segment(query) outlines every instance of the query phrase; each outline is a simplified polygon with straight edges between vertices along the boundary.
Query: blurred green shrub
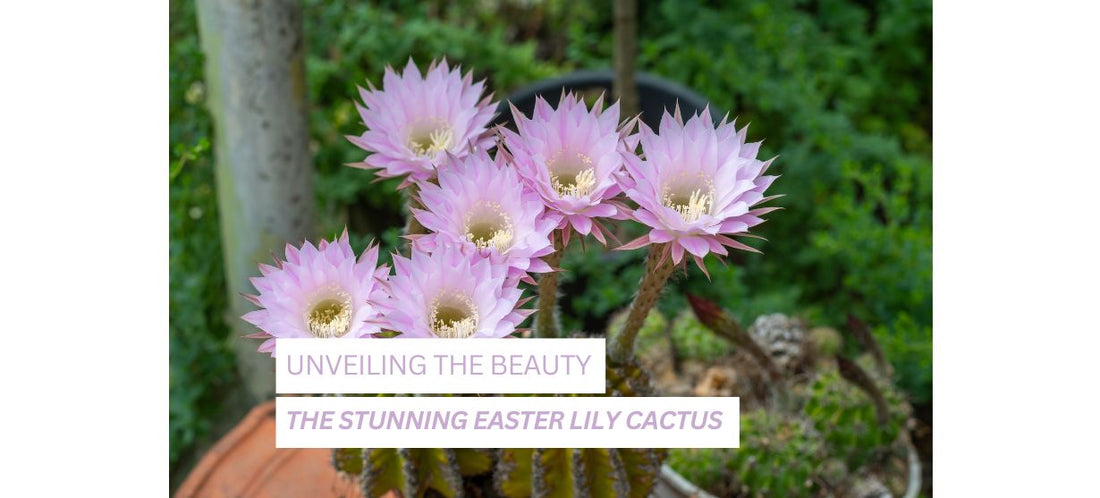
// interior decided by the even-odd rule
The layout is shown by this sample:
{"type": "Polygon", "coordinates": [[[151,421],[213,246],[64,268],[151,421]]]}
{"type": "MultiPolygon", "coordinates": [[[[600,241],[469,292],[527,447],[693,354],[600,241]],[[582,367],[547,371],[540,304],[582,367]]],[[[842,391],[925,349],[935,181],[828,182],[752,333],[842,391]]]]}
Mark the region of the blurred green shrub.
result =
{"type": "Polygon", "coordinates": [[[171,10],[170,37],[170,100],[169,203],[170,293],[170,395],[169,399],[170,463],[174,465],[183,453],[210,429],[210,420],[219,407],[219,394],[236,380],[232,354],[225,340],[228,330],[224,318],[226,299],[217,211],[212,154],[210,148],[210,121],[203,107],[205,97],[201,69],[203,59],[195,29],[194,8],[173,4],[171,10]]]}

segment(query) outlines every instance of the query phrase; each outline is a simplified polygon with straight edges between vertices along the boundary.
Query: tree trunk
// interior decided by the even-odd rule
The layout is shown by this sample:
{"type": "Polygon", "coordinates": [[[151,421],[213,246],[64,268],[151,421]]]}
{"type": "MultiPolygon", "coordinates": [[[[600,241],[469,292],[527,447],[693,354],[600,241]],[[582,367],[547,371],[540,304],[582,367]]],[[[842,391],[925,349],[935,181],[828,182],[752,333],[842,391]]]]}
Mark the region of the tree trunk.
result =
{"type": "Polygon", "coordinates": [[[621,116],[628,118],[639,112],[639,106],[635,74],[635,62],[637,47],[637,7],[636,0],[614,0],[614,42],[613,61],[615,72],[615,77],[613,85],[613,93],[620,101],[621,116]]]}
{"type": "Polygon", "coordinates": [[[260,341],[241,337],[256,330],[239,317],[254,308],[240,294],[255,292],[248,279],[258,275],[257,262],[270,262],[272,253],[281,254],[286,242],[297,244],[314,234],[315,222],[311,155],[308,148],[309,139],[301,7],[296,0],[199,0],[197,4],[201,39],[205,57],[205,75],[215,132],[217,197],[230,307],[231,339],[245,388],[257,401],[274,395],[274,363],[268,355],[256,352],[260,341]]]}

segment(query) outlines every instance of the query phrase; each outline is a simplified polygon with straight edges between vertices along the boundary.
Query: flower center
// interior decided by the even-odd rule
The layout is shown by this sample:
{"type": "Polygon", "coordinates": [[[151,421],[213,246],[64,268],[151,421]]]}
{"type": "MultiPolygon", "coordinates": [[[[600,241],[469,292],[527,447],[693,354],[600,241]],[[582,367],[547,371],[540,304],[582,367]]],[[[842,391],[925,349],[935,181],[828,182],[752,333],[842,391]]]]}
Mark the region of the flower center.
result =
{"type": "Polygon", "coordinates": [[[663,189],[662,204],[676,211],[684,221],[689,223],[697,221],[704,214],[710,214],[714,197],[713,182],[707,177],[700,175],[696,177],[682,177],[666,185],[663,189]]]}
{"type": "Polygon", "coordinates": [[[328,294],[310,307],[305,317],[308,328],[313,335],[319,338],[325,338],[340,337],[347,333],[351,325],[352,309],[352,301],[350,295],[338,290],[328,294]]]}
{"type": "Polygon", "coordinates": [[[439,338],[468,338],[476,332],[478,323],[478,308],[466,294],[457,292],[443,292],[433,300],[429,312],[429,321],[431,330],[439,338]]]}
{"type": "Polygon", "coordinates": [[[510,218],[498,203],[490,201],[481,201],[465,215],[464,229],[466,238],[481,249],[492,248],[502,253],[509,248],[514,238],[513,225],[510,218]]]}
{"type": "Polygon", "coordinates": [[[449,149],[454,141],[454,135],[452,129],[440,120],[435,120],[435,124],[425,127],[417,127],[410,133],[406,143],[407,146],[415,155],[423,157],[432,157],[438,153],[449,149]]]}
{"type": "Polygon", "coordinates": [[[591,158],[582,153],[576,153],[559,150],[547,163],[552,185],[560,197],[570,196],[575,197],[584,197],[590,194],[596,185],[596,181],[591,158]]]}

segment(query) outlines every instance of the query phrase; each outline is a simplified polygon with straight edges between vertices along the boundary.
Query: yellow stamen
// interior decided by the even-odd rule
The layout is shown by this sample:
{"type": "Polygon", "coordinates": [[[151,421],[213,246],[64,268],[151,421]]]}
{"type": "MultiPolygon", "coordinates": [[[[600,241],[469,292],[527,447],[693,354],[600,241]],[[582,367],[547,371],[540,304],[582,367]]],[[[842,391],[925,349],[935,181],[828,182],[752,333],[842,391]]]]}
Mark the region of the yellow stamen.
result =
{"type": "Polygon", "coordinates": [[[685,221],[690,223],[696,221],[705,213],[710,212],[713,197],[710,193],[704,194],[700,188],[692,191],[688,199],[684,200],[682,195],[677,196],[667,192],[664,198],[664,205],[673,209],[678,212],[685,221]]]}
{"type": "Polygon", "coordinates": [[[596,181],[591,158],[583,153],[574,153],[559,149],[547,162],[547,169],[550,175],[552,185],[560,197],[570,196],[577,197],[583,197],[589,195],[596,185],[596,181]]]}
{"type": "Polygon", "coordinates": [[[347,333],[350,327],[352,315],[352,301],[350,295],[342,291],[336,290],[325,294],[323,298],[319,299],[311,306],[306,314],[305,321],[310,331],[315,337],[322,338],[340,337],[347,333]]]}
{"type": "Polygon", "coordinates": [[[438,338],[468,338],[476,332],[478,323],[477,307],[467,295],[458,293],[442,293],[433,300],[430,309],[429,323],[432,331],[438,338]]]}
{"type": "Polygon", "coordinates": [[[578,197],[588,196],[596,185],[596,181],[593,168],[589,168],[579,172],[572,179],[566,177],[565,182],[562,182],[559,176],[552,177],[552,185],[561,197],[569,196],[578,197]]]}
{"type": "Polygon", "coordinates": [[[413,135],[408,138],[407,145],[414,154],[424,157],[431,157],[438,153],[449,149],[454,139],[453,131],[448,127],[445,126],[431,130],[427,135],[413,135]]]}
{"type": "Polygon", "coordinates": [[[478,203],[466,216],[464,228],[467,240],[471,241],[480,249],[492,248],[502,253],[510,247],[514,237],[513,225],[510,218],[498,203],[490,201],[478,203]]]}

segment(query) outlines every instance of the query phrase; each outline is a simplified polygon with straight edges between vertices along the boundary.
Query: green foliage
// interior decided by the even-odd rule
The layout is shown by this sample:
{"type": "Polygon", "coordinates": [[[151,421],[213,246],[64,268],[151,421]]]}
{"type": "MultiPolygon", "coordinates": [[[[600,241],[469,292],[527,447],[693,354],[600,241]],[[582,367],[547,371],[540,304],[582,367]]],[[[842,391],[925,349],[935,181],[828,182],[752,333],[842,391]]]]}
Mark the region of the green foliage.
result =
{"type": "MultiPolygon", "coordinates": [[[[666,342],[665,334],[668,326],[668,321],[663,314],[658,310],[652,310],[646,317],[636,339],[635,345],[636,351],[645,351],[659,344],[666,342]]],[[[621,330],[625,323],[630,309],[625,309],[614,315],[607,328],[605,334],[606,337],[612,337],[617,334],[621,330]]]]}
{"type": "Polygon", "coordinates": [[[714,489],[724,484],[726,480],[725,462],[729,457],[729,449],[702,448],[670,449],[668,465],[689,481],[703,489],[714,489]]]}
{"type": "Polygon", "coordinates": [[[670,331],[677,354],[682,358],[708,361],[726,356],[733,352],[733,346],[727,339],[721,338],[701,323],[690,309],[683,309],[673,323],[670,331]]]}
{"type": "MultiPolygon", "coordinates": [[[[733,348],[729,341],[718,336],[700,323],[690,309],[683,309],[670,324],[661,311],[655,309],[650,312],[638,334],[635,346],[638,352],[649,351],[668,342],[670,336],[678,358],[708,361],[723,357],[731,353],[733,348]]],[[[625,309],[613,317],[607,329],[606,336],[611,338],[626,322],[627,313],[625,309]]]]}
{"type": "Polygon", "coordinates": [[[824,465],[825,449],[820,433],[802,419],[777,414],[761,410],[757,410],[744,415],[741,421],[742,439],[740,448],[731,451],[732,455],[726,464],[741,485],[751,491],[753,496],[810,496],[814,489],[813,473],[824,465]]]}
{"type": "Polygon", "coordinates": [[[577,461],[576,465],[584,479],[582,488],[586,491],[588,496],[595,498],[614,498],[624,495],[629,486],[621,458],[617,450],[604,448],[576,449],[577,461]]]}
{"type": "Polygon", "coordinates": [[[361,482],[365,496],[381,496],[390,490],[399,490],[407,496],[411,496],[412,491],[416,489],[415,473],[410,467],[414,460],[407,457],[407,452],[417,450],[401,450],[390,448],[381,449],[366,449],[362,450],[363,457],[357,462],[354,458],[336,459],[337,469],[349,473],[354,469],[360,469],[361,482]],[[341,463],[348,466],[340,467],[341,463]],[[365,461],[370,461],[368,466],[365,461]]]}
{"type": "Polygon", "coordinates": [[[931,325],[919,325],[909,314],[902,313],[888,326],[879,326],[874,328],[873,332],[885,355],[894,367],[894,375],[899,386],[917,386],[917,388],[909,391],[913,403],[925,403],[931,401],[932,376],[932,344],[930,339],[932,334],[931,325]]]}
{"type": "Polygon", "coordinates": [[[188,448],[205,436],[210,429],[210,421],[219,409],[218,398],[236,380],[232,354],[224,340],[228,332],[223,316],[227,302],[223,272],[213,168],[210,146],[210,121],[203,107],[203,87],[200,70],[203,59],[194,30],[195,19],[192,9],[173,4],[170,28],[170,60],[169,241],[170,303],[169,343],[170,347],[169,408],[170,464],[175,464],[188,448]]]}
{"type": "Polygon", "coordinates": [[[824,435],[829,456],[843,459],[850,469],[858,469],[879,458],[896,440],[908,417],[904,400],[897,391],[885,384],[879,383],[890,412],[886,424],[880,424],[874,407],[867,394],[855,386],[847,382],[834,370],[825,370],[808,387],[807,400],[802,411],[817,430],[824,435]]]}
{"type": "Polygon", "coordinates": [[[500,458],[494,476],[498,489],[502,495],[511,498],[529,497],[532,484],[532,474],[534,449],[524,448],[508,448],[500,450],[500,458]]]}
{"type": "Polygon", "coordinates": [[[815,478],[827,459],[825,443],[820,434],[812,425],[802,418],[760,410],[754,410],[741,416],[741,440],[739,449],[671,449],[669,460],[670,466],[682,475],[705,489],[728,489],[732,492],[740,492],[747,496],[812,496],[816,488],[815,478]]]}

